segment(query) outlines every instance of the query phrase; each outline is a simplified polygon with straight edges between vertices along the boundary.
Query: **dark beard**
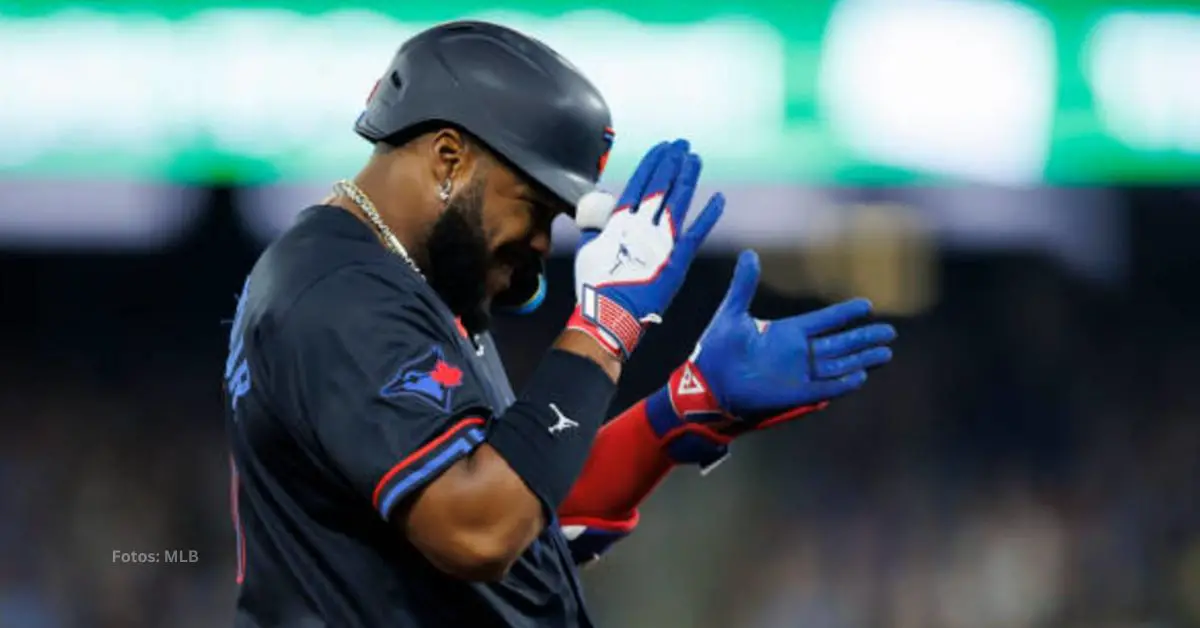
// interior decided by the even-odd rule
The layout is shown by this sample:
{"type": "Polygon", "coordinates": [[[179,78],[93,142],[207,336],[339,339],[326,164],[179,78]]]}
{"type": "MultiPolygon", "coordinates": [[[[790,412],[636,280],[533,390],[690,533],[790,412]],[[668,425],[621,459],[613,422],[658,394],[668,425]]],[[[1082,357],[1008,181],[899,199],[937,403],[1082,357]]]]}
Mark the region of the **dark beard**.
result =
{"type": "Polygon", "coordinates": [[[453,198],[431,229],[427,244],[427,261],[424,270],[429,283],[455,315],[459,317],[464,328],[472,335],[486,331],[491,319],[487,302],[486,285],[492,258],[482,221],[483,181],[475,180],[460,194],[453,198]]]}

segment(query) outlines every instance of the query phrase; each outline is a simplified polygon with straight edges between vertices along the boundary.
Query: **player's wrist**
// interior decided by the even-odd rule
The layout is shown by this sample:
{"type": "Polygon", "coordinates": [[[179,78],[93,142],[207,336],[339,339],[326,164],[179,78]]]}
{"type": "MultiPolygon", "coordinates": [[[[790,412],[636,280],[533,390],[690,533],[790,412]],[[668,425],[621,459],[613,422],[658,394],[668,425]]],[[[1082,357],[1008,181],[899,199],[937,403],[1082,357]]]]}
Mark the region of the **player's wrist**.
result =
{"type": "Polygon", "coordinates": [[[553,345],[554,348],[586,358],[599,365],[614,383],[619,380],[623,364],[623,358],[619,353],[615,353],[595,335],[584,330],[568,325],[553,345]]]}
{"type": "Polygon", "coordinates": [[[625,355],[618,340],[602,328],[583,317],[577,305],[567,322],[565,328],[567,332],[573,332],[579,336],[585,337],[598,346],[607,354],[614,359],[624,360],[625,355]]]}
{"type": "Polygon", "coordinates": [[[636,317],[627,306],[612,295],[605,294],[588,285],[584,285],[581,290],[580,300],[568,321],[567,328],[576,329],[593,337],[611,353],[623,359],[628,359],[639,343],[646,328],[645,324],[636,317]]]}
{"type": "Polygon", "coordinates": [[[726,457],[733,437],[721,433],[714,428],[733,419],[720,408],[706,381],[689,361],[674,371],[668,383],[649,396],[646,401],[646,417],[664,452],[675,464],[695,464],[709,469],[726,457]]]}

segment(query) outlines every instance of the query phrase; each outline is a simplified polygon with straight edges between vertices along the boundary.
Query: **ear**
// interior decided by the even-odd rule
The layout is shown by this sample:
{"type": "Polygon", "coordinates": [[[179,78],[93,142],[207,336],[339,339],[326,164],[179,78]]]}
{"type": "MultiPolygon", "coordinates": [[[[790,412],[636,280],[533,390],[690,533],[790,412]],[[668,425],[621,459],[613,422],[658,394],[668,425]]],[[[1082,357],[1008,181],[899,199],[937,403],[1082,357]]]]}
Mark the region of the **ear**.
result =
{"type": "Polygon", "coordinates": [[[432,134],[429,146],[432,158],[433,175],[436,181],[454,180],[467,175],[472,168],[475,156],[466,137],[459,130],[452,128],[444,128],[436,131],[432,134]]]}

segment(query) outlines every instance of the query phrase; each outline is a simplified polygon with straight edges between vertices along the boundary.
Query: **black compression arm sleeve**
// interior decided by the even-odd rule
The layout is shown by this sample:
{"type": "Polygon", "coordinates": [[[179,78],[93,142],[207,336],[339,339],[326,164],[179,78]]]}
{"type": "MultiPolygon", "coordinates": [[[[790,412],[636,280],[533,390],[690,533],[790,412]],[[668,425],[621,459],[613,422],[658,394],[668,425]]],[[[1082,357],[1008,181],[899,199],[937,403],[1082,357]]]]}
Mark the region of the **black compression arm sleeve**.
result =
{"type": "Polygon", "coordinates": [[[606,416],[616,385],[597,363],[573,353],[552,349],[541,362],[516,403],[491,423],[487,441],[508,463],[534,493],[553,513],[566,497],[582,470],[596,435],[606,416]]]}

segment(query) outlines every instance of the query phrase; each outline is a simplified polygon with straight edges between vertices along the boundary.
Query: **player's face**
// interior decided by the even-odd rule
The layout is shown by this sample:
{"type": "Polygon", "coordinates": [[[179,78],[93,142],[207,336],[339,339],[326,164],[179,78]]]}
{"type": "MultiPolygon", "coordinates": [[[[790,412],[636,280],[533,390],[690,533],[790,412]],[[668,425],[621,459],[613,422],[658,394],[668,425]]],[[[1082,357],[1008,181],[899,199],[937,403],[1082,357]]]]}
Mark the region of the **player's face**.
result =
{"type": "MultiPolygon", "coordinates": [[[[526,281],[535,270],[540,271],[541,260],[549,254],[551,224],[557,215],[569,209],[541,192],[505,166],[489,159],[473,162],[469,181],[458,188],[434,222],[427,240],[428,267],[426,273],[429,282],[469,331],[477,332],[487,328],[491,299],[508,289],[517,273],[526,281]]],[[[434,154],[448,154],[462,147],[461,139],[451,130],[433,137],[434,154]]]]}
{"type": "Polygon", "coordinates": [[[488,169],[482,202],[482,218],[489,254],[487,294],[491,298],[510,287],[514,273],[540,263],[550,252],[552,222],[565,208],[525,181],[508,167],[497,165],[488,169]]]}

